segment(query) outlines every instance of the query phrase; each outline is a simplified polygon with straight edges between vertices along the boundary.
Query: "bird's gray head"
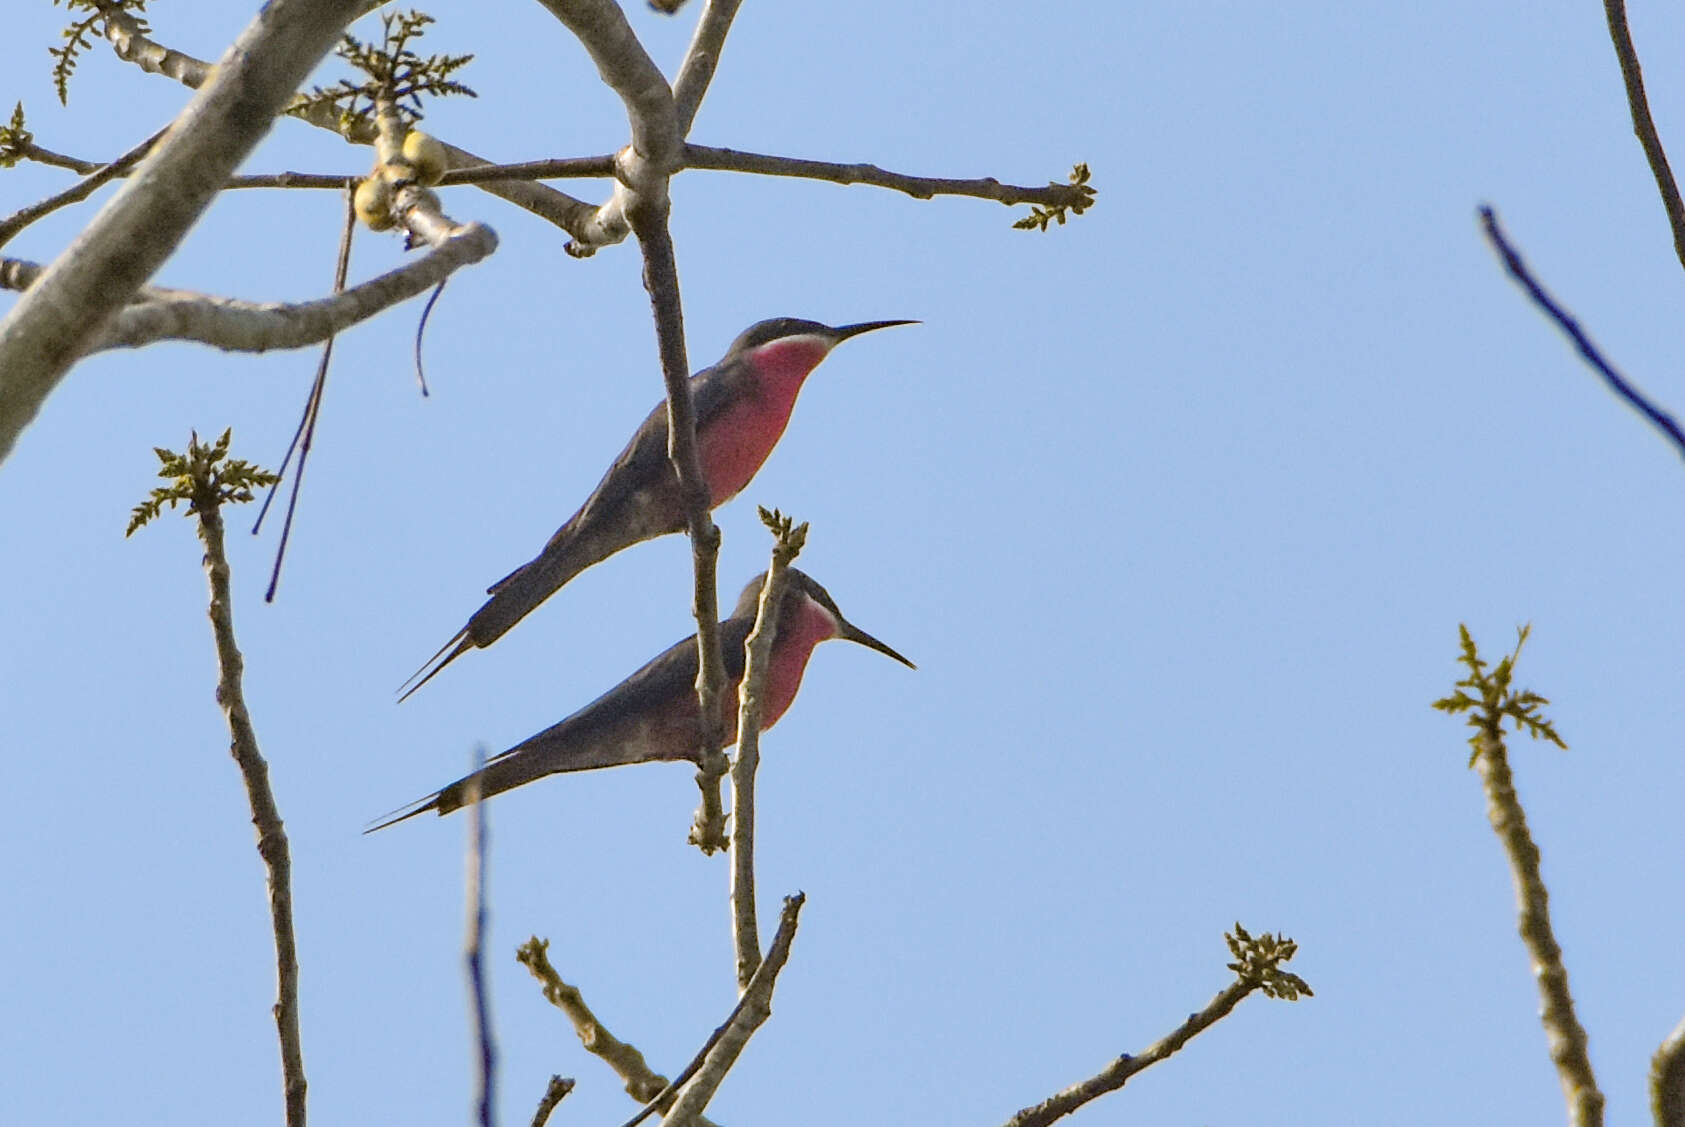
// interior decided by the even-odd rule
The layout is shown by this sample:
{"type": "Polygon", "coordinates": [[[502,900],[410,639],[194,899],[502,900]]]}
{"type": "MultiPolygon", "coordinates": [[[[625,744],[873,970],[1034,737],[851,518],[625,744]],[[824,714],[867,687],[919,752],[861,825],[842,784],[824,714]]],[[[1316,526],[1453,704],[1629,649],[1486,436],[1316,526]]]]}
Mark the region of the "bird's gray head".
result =
{"type": "MultiPolygon", "coordinates": [[[[912,662],[883,642],[848,622],[826,589],[801,570],[792,567],[787,570],[785,590],[780,607],[780,624],[793,620],[795,615],[802,613],[802,603],[807,601],[820,607],[836,624],[834,636],[866,646],[894,659],[911,668],[917,668],[912,662]]],[[[731,617],[753,620],[758,612],[759,603],[766,576],[764,572],[748,582],[743,590],[731,617]]]]}
{"type": "Polygon", "coordinates": [[[728,356],[741,354],[773,342],[797,336],[813,336],[824,340],[830,348],[853,336],[887,327],[919,323],[915,321],[897,320],[869,322],[834,327],[815,321],[796,318],[783,317],[763,320],[749,327],[734,340],[727,352],[728,356]]]}

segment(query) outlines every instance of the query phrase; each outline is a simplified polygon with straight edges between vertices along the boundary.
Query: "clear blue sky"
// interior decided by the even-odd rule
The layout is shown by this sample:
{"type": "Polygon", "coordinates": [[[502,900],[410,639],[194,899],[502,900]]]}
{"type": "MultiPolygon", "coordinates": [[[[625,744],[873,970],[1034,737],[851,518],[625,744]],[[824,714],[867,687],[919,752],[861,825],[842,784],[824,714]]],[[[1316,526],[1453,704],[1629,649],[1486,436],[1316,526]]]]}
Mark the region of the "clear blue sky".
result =
{"type": "MultiPolygon", "coordinates": [[[[1164,1034],[1229,981],[1221,933],[1235,922],[1296,937],[1313,1001],[1257,1000],[1074,1123],[1552,1123],[1562,1114],[1504,869],[1458,724],[1427,707],[1453,683],[1459,620],[1494,657],[1533,622],[1520,680],[1544,693],[1572,751],[1512,746],[1611,1123],[1644,1121],[1647,1057],[1685,1010],[1679,955],[1685,464],[1605,391],[1505,278],[1477,234],[1475,206],[1491,201],[1540,274],[1640,386],[1685,411],[1684,278],[1629,122],[1599,4],[988,5],[867,0],[837,8],[745,3],[694,140],[765,151],[1036,184],[1090,163],[1099,205],[1048,236],[1013,231],[999,205],[698,172],[674,183],[675,229],[694,367],[762,316],[924,321],[846,345],[811,378],[783,444],[744,495],[721,511],[723,598],[765,564],[756,503],[812,522],[805,566],[858,622],[919,662],[916,674],[857,647],[822,648],[792,711],[762,744],[760,884],[768,917],[786,891],[810,896],[774,1013],[711,1110],[727,1124],[991,1123],[1164,1034]]],[[[459,776],[476,742],[496,752],[566,715],[688,631],[688,549],[679,537],[635,548],[577,580],[496,647],[463,660],[401,708],[391,692],[574,509],[662,390],[635,246],[569,260],[559,233],[473,189],[452,189],[446,210],[496,227],[500,252],[450,283],[425,342],[433,397],[417,398],[409,360],[418,302],[342,337],[278,604],[260,602],[275,536],[233,538],[236,610],[250,705],[293,845],[306,1059],[316,1122],[464,1122],[471,1070],[460,948],[463,819],[422,819],[365,839],[365,821],[459,776]]],[[[0,584],[7,592],[0,684],[12,808],[0,826],[0,1086],[15,1122],[221,1123],[279,1117],[269,924],[242,788],[225,749],[196,539],[179,517],[121,539],[163,447],[233,426],[238,455],[278,462],[315,366],[315,352],[250,358],[170,345],[81,364],[0,469],[0,584]]],[[[725,865],[683,844],[696,794],[686,767],[646,767],[543,781],[492,803],[491,944],[503,1123],[524,1123],[552,1071],[581,1082],[555,1122],[615,1123],[633,1107],[511,956],[535,932],[613,1030],[673,1071],[732,1005],[725,865]]],[[[537,5],[441,5],[425,49],[479,54],[463,76],[481,95],[434,106],[436,133],[500,160],[607,152],[624,143],[624,118],[578,47],[537,5]]],[[[161,284],[277,301],[317,296],[330,282],[340,203],[331,192],[229,195],[157,278],[161,284]]],[[[45,54],[66,14],[39,1],[8,12],[0,103],[22,97],[39,144],[92,158],[112,157],[172,117],[186,92],[92,50],[59,110],[45,54]]],[[[1642,2],[1631,13],[1661,131],[1685,157],[1685,12],[1642,2]]],[[[368,152],[283,121],[249,169],[361,172],[368,152]]],[[[160,39],[214,57],[246,20],[245,5],[174,2],[152,13],[160,39]]],[[[0,213],[68,184],[57,169],[0,172],[0,213]]],[[[631,3],[633,24],[670,71],[690,31],[631,3]]],[[[50,260],[92,211],[35,226],[5,252],[50,260]]],[[[363,234],[352,258],[359,279],[400,260],[397,240],[363,234]]]]}

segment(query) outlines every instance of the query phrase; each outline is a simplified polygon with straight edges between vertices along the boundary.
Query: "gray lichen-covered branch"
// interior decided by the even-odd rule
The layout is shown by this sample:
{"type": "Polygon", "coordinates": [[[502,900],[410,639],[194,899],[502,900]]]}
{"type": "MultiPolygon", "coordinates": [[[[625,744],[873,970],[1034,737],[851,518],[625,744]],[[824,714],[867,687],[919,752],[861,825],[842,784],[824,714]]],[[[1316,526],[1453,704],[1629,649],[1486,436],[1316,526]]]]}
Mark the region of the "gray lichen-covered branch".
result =
{"type": "MultiPolygon", "coordinates": [[[[320,343],[405,300],[428,291],[459,268],[487,257],[496,247],[496,238],[489,228],[470,223],[456,230],[445,242],[411,262],[332,296],[301,303],[257,303],[191,292],[143,287],[85,346],[86,353],[172,340],[202,343],[227,351],[252,352],[297,348],[320,343]]],[[[16,259],[0,259],[0,288],[21,289],[28,295],[45,271],[36,264],[16,259]]]]}
{"type": "Polygon", "coordinates": [[[169,131],[104,209],[0,321],[0,460],[4,460],[47,396],[133,294],[171,254],[232,173],[268,131],[276,115],[316,65],[359,4],[357,0],[276,0],[263,8],[231,48],[224,63],[192,99],[169,131]]]}

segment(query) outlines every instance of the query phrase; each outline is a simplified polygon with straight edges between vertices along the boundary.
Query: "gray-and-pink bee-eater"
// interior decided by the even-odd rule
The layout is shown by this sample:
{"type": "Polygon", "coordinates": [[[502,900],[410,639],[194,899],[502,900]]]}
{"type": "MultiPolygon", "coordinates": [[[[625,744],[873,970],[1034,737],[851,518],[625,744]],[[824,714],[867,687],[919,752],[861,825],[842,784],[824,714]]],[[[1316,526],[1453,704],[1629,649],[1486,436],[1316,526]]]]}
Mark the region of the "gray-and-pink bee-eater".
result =
{"type": "MultiPolygon", "coordinates": [[[[482,770],[402,809],[364,831],[369,833],[431,810],[443,816],[462,807],[473,783],[485,799],[547,775],[646,762],[700,760],[700,710],[695,686],[699,664],[695,635],[672,646],[608,692],[560,722],[487,761],[482,770]]],[[[791,567],[781,603],[763,701],[762,729],[770,729],[792,704],[813,649],[823,640],[838,638],[859,643],[913,668],[913,663],[886,644],[847,622],[826,589],[801,571],[791,567]]],[[[744,643],[753,626],[765,573],[746,585],[731,616],[719,624],[728,686],[722,697],[724,744],[735,742],[738,692],[745,665],[744,643]]]]}
{"type": "MultiPolygon", "coordinates": [[[[468,649],[488,647],[568,581],[589,567],[636,543],[686,529],[677,478],[668,456],[668,411],[664,402],[651,411],[582,507],[553,535],[538,556],[487,589],[491,597],[447,643],[405,684],[404,700],[468,649]]],[[[833,327],[807,320],[780,318],[757,323],[738,336],[718,363],[693,375],[690,382],[699,460],[712,509],[733,497],[748,484],[781,438],[805,378],[840,342],[873,330],[917,322],[888,320],[833,327]]]]}

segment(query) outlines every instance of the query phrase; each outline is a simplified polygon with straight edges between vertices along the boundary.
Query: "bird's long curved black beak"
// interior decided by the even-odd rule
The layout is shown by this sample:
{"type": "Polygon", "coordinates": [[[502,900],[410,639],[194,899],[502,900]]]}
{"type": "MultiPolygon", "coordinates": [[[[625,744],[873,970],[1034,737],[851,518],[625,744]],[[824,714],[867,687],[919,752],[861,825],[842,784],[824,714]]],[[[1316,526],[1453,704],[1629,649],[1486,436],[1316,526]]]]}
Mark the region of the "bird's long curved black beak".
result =
{"type": "Polygon", "coordinates": [[[839,638],[857,643],[874,650],[899,662],[911,669],[917,669],[916,665],[904,656],[885,643],[839,617],[839,638]]]}
{"type": "Polygon", "coordinates": [[[852,337],[883,328],[922,323],[916,320],[885,320],[860,323],[836,327],[832,331],[834,338],[832,347],[852,337]]]}

